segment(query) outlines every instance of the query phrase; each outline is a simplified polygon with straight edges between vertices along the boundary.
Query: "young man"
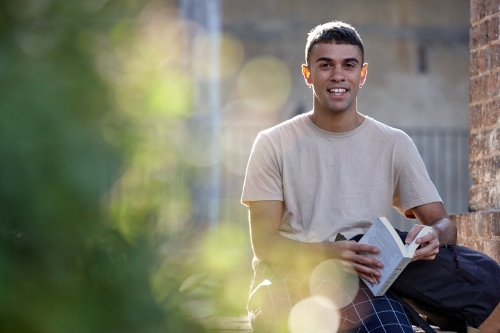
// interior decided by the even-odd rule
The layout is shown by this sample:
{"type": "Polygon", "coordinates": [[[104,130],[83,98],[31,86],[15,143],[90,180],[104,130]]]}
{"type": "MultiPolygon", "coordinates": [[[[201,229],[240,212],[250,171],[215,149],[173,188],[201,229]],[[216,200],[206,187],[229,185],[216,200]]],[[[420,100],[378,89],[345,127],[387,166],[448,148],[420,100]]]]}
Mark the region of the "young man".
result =
{"type": "MultiPolygon", "coordinates": [[[[302,65],[302,72],[307,85],[313,89],[313,110],[260,133],[255,142],[248,165],[241,202],[249,207],[251,240],[254,253],[254,275],[248,307],[254,332],[287,332],[290,312],[295,304],[311,295],[310,285],[312,269],[325,260],[337,259],[352,266],[358,276],[374,283],[380,275],[377,269],[383,263],[359,254],[363,252],[377,253],[378,249],[372,246],[359,244],[349,239],[366,231],[377,217],[390,215],[391,205],[409,218],[417,218],[420,223],[409,231],[406,242],[410,242],[425,225],[432,226],[432,232],[416,241],[422,245],[412,260],[433,260],[441,247],[447,244],[455,244],[457,231],[444,209],[440,198],[411,139],[403,132],[380,123],[358,112],[356,98],[367,77],[368,64],[364,63],[364,51],[362,41],[353,26],[340,22],[332,22],[318,26],[309,33],[306,48],[306,64],[302,65]],[[336,241],[341,234],[348,240],[336,241]]],[[[390,296],[374,297],[361,281],[360,290],[355,298],[340,310],[339,332],[354,329],[358,332],[413,332],[409,321],[399,303],[390,296]]]]}

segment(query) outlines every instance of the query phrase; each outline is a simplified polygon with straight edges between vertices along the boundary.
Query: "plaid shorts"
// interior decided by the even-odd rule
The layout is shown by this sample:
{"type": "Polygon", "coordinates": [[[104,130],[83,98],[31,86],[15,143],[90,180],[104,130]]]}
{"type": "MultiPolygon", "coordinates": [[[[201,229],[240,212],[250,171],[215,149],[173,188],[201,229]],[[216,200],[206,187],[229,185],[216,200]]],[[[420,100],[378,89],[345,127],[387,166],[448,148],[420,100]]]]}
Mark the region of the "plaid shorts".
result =
{"type": "Polygon", "coordinates": [[[286,268],[275,267],[261,261],[256,269],[252,283],[248,305],[249,317],[254,333],[281,333],[290,332],[290,328],[299,303],[317,294],[317,291],[336,302],[339,297],[342,305],[327,311],[315,308],[308,303],[304,303],[303,310],[298,310],[304,323],[300,328],[293,330],[302,333],[322,332],[377,333],[381,332],[392,333],[413,333],[412,326],[401,305],[389,295],[375,297],[359,278],[340,281],[338,276],[330,277],[325,274],[319,276],[309,273],[302,273],[286,268]],[[317,327],[321,324],[328,327],[317,327]]]}

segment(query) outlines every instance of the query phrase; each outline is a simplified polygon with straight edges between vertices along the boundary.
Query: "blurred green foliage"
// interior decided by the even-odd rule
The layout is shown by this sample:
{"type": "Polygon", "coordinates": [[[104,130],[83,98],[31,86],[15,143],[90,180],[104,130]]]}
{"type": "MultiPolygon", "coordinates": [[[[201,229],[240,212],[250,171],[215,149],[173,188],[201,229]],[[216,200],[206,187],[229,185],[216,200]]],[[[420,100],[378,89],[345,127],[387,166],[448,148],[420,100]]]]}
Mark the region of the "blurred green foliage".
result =
{"type": "MultiPolygon", "coordinates": [[[[179,307],[179,291],[183,270],[174,262],[161,262],[157,255],[157,244],[168,239],[168,232],[155,236],[159,226],[150,222],[159,216],[154,179],[143,182],[139,191],[132,181],[114,185],[118,181],[137,178],[131,168],[141,161],[142,147],[148,144],[142,133],[136,131],[137,123],[116,105],[114,84],[103,77],[96,67],[96,41],[104,37],[117,52],[128,50],[133,41],[136,18],[145,3],[131,0],[123,1],[12,0],[0,2],[0,214],[0,331],[12,333],[145,332],[202,332],[201,327],[185,319],[179,307]],[[151,283],[162,293],[160,299],[151,293],[151,283]]],[[[164,102],[155,90],[150,93],[153,98],[135,107],[151,105],[154,110],[171,104],[176,115],[186,104],[184,100],[164,102]]],[[[117,61],[106,66],[120,72],[122,64],[117,61]]],[[[159,88],[166,89],[170,86],[164,82],[159,88]]],[[[187,205],[187,198],[178,205],[187,205]]]]}

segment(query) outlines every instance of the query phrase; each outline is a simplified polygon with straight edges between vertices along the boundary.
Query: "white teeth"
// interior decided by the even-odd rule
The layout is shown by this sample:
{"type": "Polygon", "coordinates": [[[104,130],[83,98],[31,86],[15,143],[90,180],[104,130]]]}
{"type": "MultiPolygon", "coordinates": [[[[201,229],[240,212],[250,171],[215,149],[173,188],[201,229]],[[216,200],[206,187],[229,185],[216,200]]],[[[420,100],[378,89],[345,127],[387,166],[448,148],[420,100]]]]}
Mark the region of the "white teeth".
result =
{"type": "Polygon", "coordinates": [[[329,92],[338,94],[343,93],[347,91],[347,89],[343,88],[331,88],[333,89],[329,89],[329,92]]]}

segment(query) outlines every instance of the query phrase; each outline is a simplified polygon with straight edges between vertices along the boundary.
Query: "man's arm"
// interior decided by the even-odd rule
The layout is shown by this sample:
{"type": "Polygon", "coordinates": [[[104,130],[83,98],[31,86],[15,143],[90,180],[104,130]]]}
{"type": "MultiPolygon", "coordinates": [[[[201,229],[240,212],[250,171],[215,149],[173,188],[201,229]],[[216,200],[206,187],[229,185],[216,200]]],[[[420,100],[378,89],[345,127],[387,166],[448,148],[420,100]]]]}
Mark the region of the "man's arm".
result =
{"type": "Polygon", "coordinates": [[[283,202],[279,201],[255,201],[249,203],[250,217],[250,231],[252,247],[255,255],[260,261],[264,261],[276,266],[288,267],[296,269],[309,269],[314,267],[323,261],[330,259],[340,259],[351,264],[358,274],[360,276],[374,283],[375,281],[374,277],[380,277],[380,273],[371,267],[381,267],[382,263],[376,260],[357,254],[360,252],[366,252],[379,253],[376,247],[364,244],[359,244],[353,241],[342,241],[331,243],[309,243],[292,240],[280,235],[279,230],[282,218],[283,210],[283,202]]]}
{"type": "MultiPolygon", "coordinates": [[[[449,218],[441,202],[435,202],[416,207],[412,209],[413,213],[421,224],[428,225],[433,227],[433,232],[423,237],[416,241],[417,243],[422,244],[422,247],[416,251],[413,261],[421,259],[426,260],[433,260],[440,249],[438,248],[447,244],[455,245],[457,238],[457,228],[449,218]]],[[[414,239],[422,227],[421,225],[415,225],[410,231],[405,242],[408,244],[414,239]]]]}

